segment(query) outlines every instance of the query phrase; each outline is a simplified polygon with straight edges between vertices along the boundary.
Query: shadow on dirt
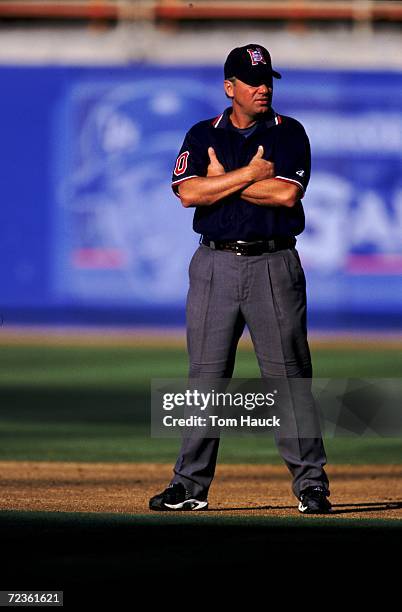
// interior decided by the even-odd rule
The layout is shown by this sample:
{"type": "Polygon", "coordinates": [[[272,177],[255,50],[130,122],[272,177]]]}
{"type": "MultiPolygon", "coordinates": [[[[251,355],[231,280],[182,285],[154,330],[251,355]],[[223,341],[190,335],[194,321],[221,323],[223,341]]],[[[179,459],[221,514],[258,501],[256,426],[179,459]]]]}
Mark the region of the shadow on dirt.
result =
{"type": "MultiPolygon", "coordinates": [[[[375,512],[397,510],[402,508],[402,501],[396,501],[392,502],[388,501],[382,502],[367,502],[343,504],[332,504],[333,511],[329,515],[339,514],[375,512]]],[[[217,508],[209,507],[208,512],[216,513],[253,511],[272,510],[293,510],[297,509],[297,504],[293,506],[285,506],[281,505],[277,506],[270,505],[262,506],[234,507],[217,508]]]]}

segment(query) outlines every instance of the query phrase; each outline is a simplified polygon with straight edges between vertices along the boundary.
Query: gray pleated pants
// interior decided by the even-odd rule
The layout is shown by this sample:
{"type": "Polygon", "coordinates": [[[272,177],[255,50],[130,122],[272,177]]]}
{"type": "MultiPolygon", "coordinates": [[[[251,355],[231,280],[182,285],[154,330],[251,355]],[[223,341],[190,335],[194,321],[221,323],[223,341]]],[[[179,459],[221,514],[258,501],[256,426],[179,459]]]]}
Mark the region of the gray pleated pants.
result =
{"type": "MultiPolygon", "coordinates": [[[[189,378],[232,378],[237,346],[246,323],[249,329],[262,377],[312,377],[311,357],[307,340],[306,317],[306,289],[304,272],[296,249],[292,248],[256,256],[239,256],[232,252],[213,250],[201,244],[193,255],[189,269],[190,286],[186,306],[187,330],[187,343],[190,365],[189,378]]],[[[293,492],[297,497],[306,487],[321,485],[328,490],[328,480],[323,467],[327,463],[322,438],[278,437],[276,441],[280,453],[293,476],[293,492]]],[[[181,482],[198,499],[206,498],[215,470],[219,444],[219,438],[184,438],[174,470],[173,483],[181,482]]]]}

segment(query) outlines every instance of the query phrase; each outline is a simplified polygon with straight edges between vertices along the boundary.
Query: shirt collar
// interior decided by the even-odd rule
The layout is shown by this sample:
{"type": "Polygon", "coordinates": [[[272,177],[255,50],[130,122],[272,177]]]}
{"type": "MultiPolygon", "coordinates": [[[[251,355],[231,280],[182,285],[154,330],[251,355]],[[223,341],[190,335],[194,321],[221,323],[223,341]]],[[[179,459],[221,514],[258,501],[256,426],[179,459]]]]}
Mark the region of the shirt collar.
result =
{"type": "MultiPolygon", "coordinates": [[[[222,114],[215,118],[212,122],[213,127],[219,129],[226,129],[230,128],[231,124],[229,116],[232,112],[232,107],[227,107],[222,114]]],[[[279,115],[271,108],[265,113],[263,118],[258,121],[259,124],[264,124],[265,127],[268,128],[272,127],[281,123],[281,119],[279,115]]]]}

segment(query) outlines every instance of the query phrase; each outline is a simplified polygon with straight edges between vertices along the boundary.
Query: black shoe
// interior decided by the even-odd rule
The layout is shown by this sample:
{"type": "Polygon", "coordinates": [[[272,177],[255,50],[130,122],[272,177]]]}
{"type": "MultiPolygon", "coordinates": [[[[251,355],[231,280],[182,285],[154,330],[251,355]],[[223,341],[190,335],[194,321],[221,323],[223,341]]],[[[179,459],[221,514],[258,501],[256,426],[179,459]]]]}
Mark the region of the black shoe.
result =
{"type": "Polygon", "coordinates": [[[208,501],[195,499],[193,495],[185,489],[182,483],[176,483],[171,485],[161,493],[151,498],[149,502],[149,507],[151,510],[162,511],[171,511],[178,510],[182,511],[201,510],[206,510],[208,507],[208,501]]]}
{"type": "Polygon", "coordinates": [[[300,495],[300,502],[298,508],[299,511],[304,514],[327,514],[333,511],[331,504],[327,498],[328,492],[326,489],[320,486],[313,486],[304,490],[300,495]]]}

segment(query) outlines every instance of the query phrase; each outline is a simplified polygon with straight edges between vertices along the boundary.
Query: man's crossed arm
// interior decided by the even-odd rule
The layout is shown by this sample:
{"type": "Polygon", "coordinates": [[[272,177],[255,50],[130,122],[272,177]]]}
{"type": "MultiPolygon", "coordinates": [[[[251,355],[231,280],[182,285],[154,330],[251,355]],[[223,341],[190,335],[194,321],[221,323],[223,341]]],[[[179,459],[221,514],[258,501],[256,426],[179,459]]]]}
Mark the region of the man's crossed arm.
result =
{"type": "Polygon", "coordinates": [[[207,206],[215,203],[233,193],[240,191],[242,198],[253,204],[265,206],[279,206],[292,207],[300,198],[300,189],[297,185],[279,180],[274,178],[274,163],[262,159],[264,151],[260,144],[255,155],[247,166],[226,173],[218,159],[213,148],[209,147],[208,152],[210,161],[206,177],[197,177],[189,179],[180,184],[178,189],[180,198],[184,207],[195,206],[207,206]]]}

